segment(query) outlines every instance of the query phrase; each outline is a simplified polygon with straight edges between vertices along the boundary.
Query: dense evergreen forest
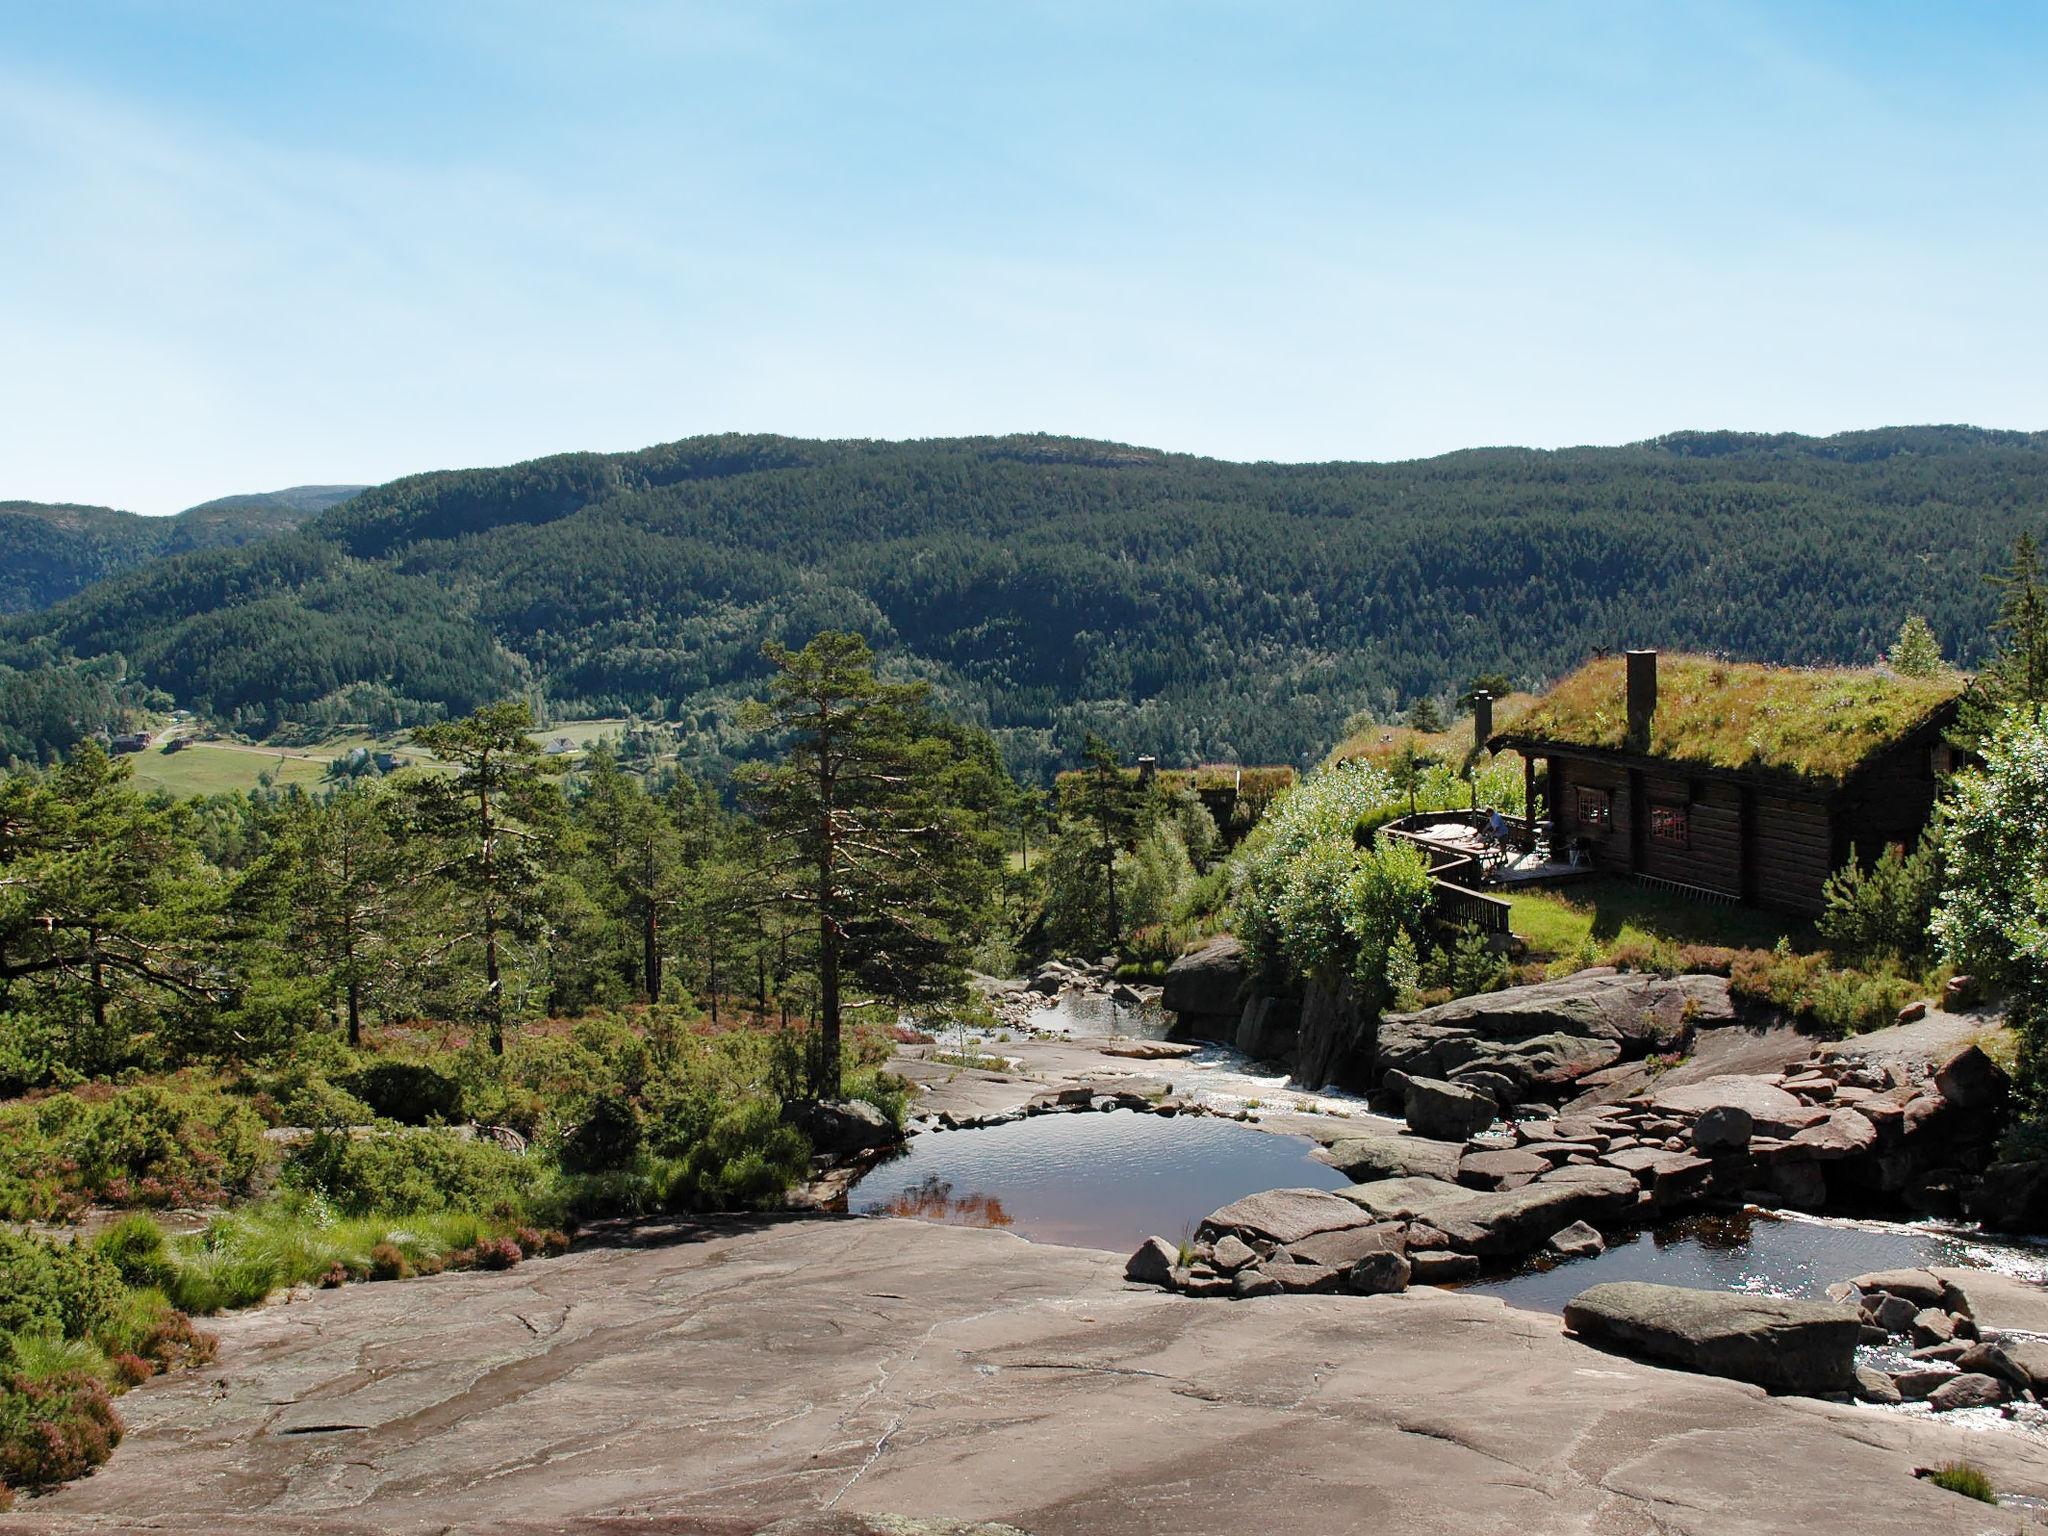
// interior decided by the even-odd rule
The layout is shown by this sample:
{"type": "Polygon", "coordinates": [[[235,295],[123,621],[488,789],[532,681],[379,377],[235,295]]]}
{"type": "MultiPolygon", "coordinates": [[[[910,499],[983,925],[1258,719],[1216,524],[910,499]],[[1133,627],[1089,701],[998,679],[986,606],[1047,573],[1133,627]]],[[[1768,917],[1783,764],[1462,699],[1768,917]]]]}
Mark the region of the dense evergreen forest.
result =
{"type": "MultiPolygon", "coordinates": [[[[737,711],[764,681],[760,645],[838,628],[864,632],[897,675],[926,679],[951,717],[992,731],[1014,768],[1032,776],[1077,760],[1087,732],[1170,763],[1215,759],[1298,762],[1325,749],[1351,714],[1440,698],[1480,671],[1540,684],[1600,649],[1646,643],[1794,663],[1867,662],[1886,647],[1906,612],[1924,613],[1949,653],[1967,664],[1996,602],[1983,577],[2048,509],[2048,435],[1928,426],[1815,438],[1688,432],[1616,449],[1482,449],[1398,464],[1237,464],[1071,439],[1019,437],[889,443],[716,436],[615,455],[571,454],[500,469],[422,474],[373,489],[276,538],[152,562],[0,628],[0,664],[17,670],[16,692],[54,687],[52,666],[120,657],[123,678],[258,735],[288,721],[418,722],[519,693],[560,714],[634,714],[676,723],[687,760],[709,767],[746,750],[737,711]]],[[[17,729],[16,752],[63,746],[17,729]]]]}
{"type": "Polygon", "coordinates": [[[0,613],[42,610],[97,581],[158,558],[205,549],[239,546],[289,529],[362,490],[360,485],[291,487],[281,491],[222,497],[169,517],[149,517],[103,507],[18,501],[0,502],[0,613]]]}

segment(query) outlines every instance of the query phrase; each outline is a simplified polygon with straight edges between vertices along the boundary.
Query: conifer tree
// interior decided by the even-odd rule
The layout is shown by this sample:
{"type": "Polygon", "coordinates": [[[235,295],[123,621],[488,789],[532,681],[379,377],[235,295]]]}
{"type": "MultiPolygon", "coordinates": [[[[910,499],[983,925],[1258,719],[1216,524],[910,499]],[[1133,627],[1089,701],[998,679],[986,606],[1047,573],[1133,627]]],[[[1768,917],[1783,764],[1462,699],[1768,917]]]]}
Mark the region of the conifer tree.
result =
{"type": "Polygon", "coordinates": [[[1918,678],[1931,677],[1940,672],[1945,664],[1939,643],[1927,622],[1921,615],[1913,614],[1904,619],[1894,644],[1890,658],[1891,667],[1902,676],[1918,678]]]}
{"type": "Polygon", "coordinates": [[[470,919],[466,937],[478,946],[484,979],[478,1008],[493,1054],[503,1055],[506,1012],[504,947],[508,938],[535,940],[543,937],[541,890],[548,856],[558,830],[559,798],[548,778],[548,766],[530,736],[532,715],[526,702],[508,701],[484,706],[462,720],[435,723],[415,729],[413,743],[456,767],[454,777],[421,774],[409,784],[419,825],[443,850],[437,870],[450,906],[470,919]]]}
{"type": "Polygon", "coordinates": [[[762,828],[764,867],[779,901],[805,912],[815,928],[817,1049],[809,1065],[809,1091],[825,1099],[841,1092],[843,1023],[853,988],[882,1004],[908,1007],[958,994],[977,921],[984,916],[1001,849],[999,836],[961,802],[956,745],[930,719],[925,685],[886,684],[875,677],[871,650],[858,634],[824,632],[798,652],[773,643],[763,649],[775,671],[768,699],[745,712],[744,722],[780,742],[779,760],[747,767],[741,787],[762,828]]]}

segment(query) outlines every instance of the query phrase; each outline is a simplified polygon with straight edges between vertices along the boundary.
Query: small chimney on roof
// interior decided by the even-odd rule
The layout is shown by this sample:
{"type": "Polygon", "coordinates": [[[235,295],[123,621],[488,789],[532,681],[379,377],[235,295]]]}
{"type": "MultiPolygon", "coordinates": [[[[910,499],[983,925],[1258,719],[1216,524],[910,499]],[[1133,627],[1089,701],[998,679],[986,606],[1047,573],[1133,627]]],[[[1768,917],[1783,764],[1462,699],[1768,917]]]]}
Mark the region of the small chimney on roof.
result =
{"type": "Polygon", "coordinates": [[[1652,649],[1626,651],[1626,689],[1628,745],[1632,750],[1643,751],[1648,749],[1652,720],[1657,706],[1658,686],[1658,652],[1652,649]]]}
{"type": "Polygon", "coordinates": [[[1473,694],[1471,700],[1474,724],[1474,749],[1483,750],[1493,733],[1493,696],[1488,690],[1480,689],[1473,694]]]}
{"type": "Polygon", "coordinates": [[[1136,761],[1137,778],[1140,784],[1150,784],[1156,776],[1157,768],[1156,758],[1149,756],[1139,756],[1136,761]]]}

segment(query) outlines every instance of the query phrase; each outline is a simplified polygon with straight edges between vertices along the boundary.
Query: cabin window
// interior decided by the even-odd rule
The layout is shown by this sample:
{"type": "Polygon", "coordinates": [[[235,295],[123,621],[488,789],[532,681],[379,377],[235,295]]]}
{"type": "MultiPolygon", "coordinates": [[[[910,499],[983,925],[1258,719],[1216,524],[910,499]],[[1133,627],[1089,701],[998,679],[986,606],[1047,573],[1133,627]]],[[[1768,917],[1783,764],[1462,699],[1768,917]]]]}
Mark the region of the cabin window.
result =
{"type": "Polygon", "coordinates": [[[1603,833],[1610,828],[1612,811],[1611,796],[1607,790],[1582,787],[1577,790],[1576,815],[1578,826],[1603,833]]]}
{"type": "Polygon", "coordinates": [[[1689,808],[1676,805],[1651,805],[1650,810],[1650,835],[1653,841],[1682,848],[1689,846],[1689,808]]]}

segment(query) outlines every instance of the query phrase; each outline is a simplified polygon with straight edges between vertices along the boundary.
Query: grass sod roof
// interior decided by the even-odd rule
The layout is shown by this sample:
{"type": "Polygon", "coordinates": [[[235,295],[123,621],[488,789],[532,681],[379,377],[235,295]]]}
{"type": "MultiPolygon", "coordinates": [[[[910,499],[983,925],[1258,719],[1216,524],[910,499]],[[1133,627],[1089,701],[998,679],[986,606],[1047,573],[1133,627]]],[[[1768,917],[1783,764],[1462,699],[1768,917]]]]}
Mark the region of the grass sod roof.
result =
{"type": "MultiPolygon", "coordinates": [[[[1659,658],[1657,702],[1645,755],[1683,764],[1730,771],[1753,770],[1814,784],[1839,784],[1876,752],[1925,726],[1961,695],[1969,679],[1955,671],[1928,678],[1907,678],[1882,669],[1794,668],[1724,662],[1700,656],[1666,655],[1659,658]]],[[[1545,745],[1628,752],[1625,662],[1620,655],[1593,660],[1571,674],[1494,738],[1506,744],[1539,748],[1545,745]]]]}

